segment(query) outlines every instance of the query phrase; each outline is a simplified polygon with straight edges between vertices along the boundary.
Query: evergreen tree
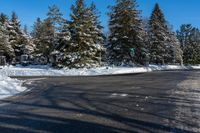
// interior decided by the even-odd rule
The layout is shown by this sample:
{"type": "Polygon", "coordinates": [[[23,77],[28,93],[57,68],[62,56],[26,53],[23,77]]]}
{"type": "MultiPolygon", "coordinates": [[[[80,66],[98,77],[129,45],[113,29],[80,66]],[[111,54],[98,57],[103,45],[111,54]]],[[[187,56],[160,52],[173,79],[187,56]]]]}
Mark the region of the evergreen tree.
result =
{"type": "Polygon", "coordinates": [[[9,35],[9,42],[13,48],[15,52],[15,53],[14,63],[20,63],[20,61],[21,55],[25,54],[23,52],[23,48],[24,50],[25,45],[29,45],[27,44],[28,42],[26,37],[23,33],[23,32],[20,27],[21,27],[20,22],[18,19],[18,17],[16,13],[14,12],[13,11],[12,16],[8,29],[9,35]]]}
{"type": "Polygon", "coordinates": [[[66,20],[67,21],[64,21],[62,25],[62,29],[60,33],[58,33],[58,45],[55,46],[55,48],[51,54],[51,62],[54,67],[64,67],[69,65],[68,62],[68,60],[67,55],[68,55],[70,51],[69,49],[71,37],[71,34],[69,30],[69,24],[70,22],[66,20]]]}
{"type": "Polygon", "coordinates": [[[6,56],[6,61],[10,64],[15,55],[14,50],[10,44],[9,41],[9,37],[7,29],[8,20],[7,16],[4,16],[3,18],[5,17],[5,19],[2,19],[2,16],[4,14],[1,14],[0,25],[0,50],[3,51],[4,56],[6,56]]]}
{"type": "Polygon", "coordinates": [[[99,17],[100,12],[97,10],[96,6],[93,1],[92,3],[88,9],[89,22],[91,23],[90,26],[90,30],[88,34],[90,33],[91,35],[92,42],[94,46],[92,46],[95,51],[95,52],[92,57],[94,61],[97,61],[93,64],[96,64],[98,66],[103,65],[104,62],[105,64],[106,56],[105,58],[106,53],[104,45],[105,41],[105,37],[103,33],[103,28],[100,21],[99,20],[100,15],[99,17]]]}
{"type": "Polygon", "coordinates": [[[69,28],[71,33],[71,42],[69,47],[70,53],[68,56],[68,61],[69,67],[75,67],[79,68],[84,67],[92,67],[99,66],[100,64],[100,54],[102,50],[102,46],[99,44],[97,42],[95,34],[98,34],[97,29],[99,31],[97,23],[94,19],[96,19],[95,15],[91,9],[86,7],[85,4],[84,0],[77,0],[75,5],[72,5],[72,13],[71,15],[72,21],[69,28]]]}
{"type": "Polygon", "coordinates": [[[60,10],[56,5],[51,5],[53,6],[49,6],[49,10],[47,14],[47,19],[51,21],[55,29],[55,31],[58,30],[59,31],[64,20],[63,17],[63,15],[60,10]]]}
{"type": "Polygon", "coordinates": [[[170,58],[167,59],[169,59],[168,62],[175,63],[180,63],[178,64],[183,65],[183,51],[182,51],[180,42],[176,36],[177,35],[173,32],[170,33],[169,42],[169,52],[170,50],[169,55],[170,58]]]}
{"type": "Polygon", "coordinates": [[[116,5],[112,7],[111,6],[111,11],[109,14],[110,18],[109,25],[110,32],[108,46],[108,54],[109,54],[108,58],[110,63],[112,64],[119,65],[124,65],[122,64],[129,65],[134,63],[138,63],[143,64],[144,60],[145,59],[147,54],[145,40],[144,42],[143,38],[145,34],[142,26],[142,22],[139,16],[140,12],[136,9],[137,5],[135,0],[116,0],[116,5]]]}
{"type": "Polygon", "coordinates": [[[149,22],[150,30],[150,43],[151,41],[150,48],[150,59],[151,63],[160,64],[165,64],[166,57],[167,59],[168,57],[169,48],[168,43],[169,38],[169,33],[166,21],[163,13],[160,8],[158,4],[156,4],[152,14],[149,22]]]}
{"type": "Polygon", "coordinates": [[[48,19],[46,20],[42,23],[41,30],[41,37],[39,39],[38,47],[39,53],[42,53],[44,57],[47,57],[48,58],[50,54],[54,47],[54,28],[52,23],[51,20],[48,19]]]}
{"type": "Polygon", "coordinates": [[[0,21],[4,26],[7,22],[7,25],[9,23],[9,19],[7,15],[3,13],[0,13],[0,21]]]}
{"type": "Polygon", "coordinates": [[[183,51],[183,59],[185,64],[199,64],[200,62],[200,52],[199,54],[200,48],[200,32],[198,28],[192,27],[192,25],[188,24],[184,24],[184,26],[183,24],[178,32],[177,30],[177,36],[181,43],[181,44],[183,51]]]}
{"type": "Polygon", "coordinates": [[[66,20],[64,23],[63,22],[61,33],[60,31],[58,38],[59,36],[59,44],[60,45],[56,46],[56,50],[59,50],[63,52],[66,51],[68,51],[67,48],[69,45],[71,38],[71,34],[69,28],[70,22],[66,20]]]}
{"type": "Polygon", "coordinates": [[[28,28],[27,25],[24,25],[23,33],[24,32],[27,36],[29,34],[28,32],[28,28]]]}
{"type": "Polygon", "coordinates": [[[24,44],[22,46],[22,53],[28,55],[29,55],[30,58],[33,58],[34,55],[33,55],[35,51],[36,47],[34,43],[33,39],[30,35],[28,31],[28,28],[25,24],[23,31],[22,32],[23,42],[24,44]]]}
{"type": "Polygon", "coordinates": [[[150,31],[149,18],[143,18],[142,21],[142,23],[144,31],[143,40],[146,45],[144,46],[145,50],[145,56],[144,60],[144,62],[145,60],[144,65],[148,66],[150,62],[150,31]]]}
{"type": "Polygon", "coordinates": [[[20,31],[20,23],[17,16],[15,12],[14,13],[13,11],[11,20],[9,24],[10,26],[8,27],[9,35],[9,41],[11,45],[14,50],[15,54],[15,58],[13,58],[13,63],[19,62],[19,57],[21,54],[21,50],[20,52],[21,45],[19,43],[19,34],[21,34],[20,31]]]}
{"type": "Polygon", "coordinates": [[[59,42],[58,35],[61,31],[62,30],[62,26],[65,20],[64,21],[63,15],[60,10],[56,5],[51,5],[53,6],[49,6],[49,10],[47,14],[47,20],[51,21],[52,24],[54,29],[54,44],[55,42],[54,46],[55,45],[54,47],[56,47],[56,45],[59,45],[59,42]]]}
{"type": "Polygon", "coordinates": [[[175,34],[175,33],[172,32],[172,28],[169,27],[171,27],[167,21],[166,21],[163,13],[160,8],[158,4],[156,4],[150,19],[149,24],[149,29],[150,47],[149,49],[150,53],[150,59],[151,63],[159,64],[172,63],[178,63],[182,64],[182,51],[180,47],[180,43],[175,34]]]}
{"type": "MultiPolygon", "coordinates": [[[[61,13],[59,8],[55,5],[53,5],[49,7],[49,10],[47,14],[47,20],[51,22],[52,23],[52,27],[51,31],[52,31],[55,33],[51,35],[55,35],[53,36],[55,37],[51,36],[52,40],[52,45],[50,50],[52,51],[49,51],[51,55],[49,58],[54,57],[55,55],[55,60],[59,60],[57,58],[61,56],[62,54],[55,49],[57,48],[62,44],[60,44],[62,33],[60,32],[63,32],[63,29],[62,29],[65,22],[64,17],[63,19],[63,14],[61,13]]],[[[56,65],[58,62],[51,59],[52,60],[50,60],[53,65],[56,65]]]]}
{"type": "Polygon", "coordinates": [[[182,50],[184,51],[186,46],[190,43],[190,39],[191,35],[190,35],[192,32],[193,28],[191,24],[183,24],[182,26],[181,24],[180,30],[177,31],[177,37],[179,40],[180,41],[182,50]]]}
{"type": "Polygon", "coordinates": [[[36,22],[34,22],[33,29],[31,33],[31,35],[33,38],[35,43],[37,44],[39,39],[41,36],[41,34],[42,22],[40,18],[37,18],[36,22]]]}
{"type": "Polygon", "coordinates": [[[35,56],[36,59],[35,64],[45,64],[49,63],[49,59],[52,51],[54,50],[55,44],[55,32],[53,24],[51,20],[49,19],[45,19],[43,22],[39,17],[34,24],[32,33],[31,34],[33,38],[34,44],[36,45],[35,56]]]}
{"type": "Polygon", "coordinates": [[[34,21],[33,29],[31,33],[32,39],[33,37],[33,42],[35,45],[35,51],[33,55],[35,59],[34,58],[33,64],[47,64],[47,58],[43,56],[43,55],[42,51],[43,53],[42,47],[43,45],[41,44],[43,35],[43,21],[39,18],[38,17],[35,23],[34,21]]]}

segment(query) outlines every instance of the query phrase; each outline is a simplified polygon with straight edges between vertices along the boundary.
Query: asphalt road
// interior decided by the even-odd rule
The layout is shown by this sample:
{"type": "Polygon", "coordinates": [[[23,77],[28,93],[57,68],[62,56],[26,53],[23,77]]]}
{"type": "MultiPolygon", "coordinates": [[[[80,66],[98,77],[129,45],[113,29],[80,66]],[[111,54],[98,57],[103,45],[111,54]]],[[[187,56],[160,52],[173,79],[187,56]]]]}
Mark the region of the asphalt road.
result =
{"type": "Polygon", "coordinates": [[[27,78],[20,78],[26,80],[25,85],[29,90],[14,97],[2,100],[0,100],[0,133],[113,133],[166,133],[200,133],[200,71],[181,71],[177,72],[157,72],[141,74],[114,76],[88,77],[60,77],[35,79],[27,78]]]}

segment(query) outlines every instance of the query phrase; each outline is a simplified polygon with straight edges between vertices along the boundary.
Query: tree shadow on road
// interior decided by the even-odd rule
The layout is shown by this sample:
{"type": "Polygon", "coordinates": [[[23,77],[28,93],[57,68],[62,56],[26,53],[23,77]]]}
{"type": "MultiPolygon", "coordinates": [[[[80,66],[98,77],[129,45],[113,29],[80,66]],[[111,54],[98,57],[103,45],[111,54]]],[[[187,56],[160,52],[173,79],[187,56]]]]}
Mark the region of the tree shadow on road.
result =
{"type": "Polygon", "coordinates": [[[67,84],[64,82],[60,84],[53,82],[50,84],[42,83],[43,89],[38,89],[36,88],[31,91],[9,99],[1,100],[0,102],[3,106],[0,109],[0,132],[5,133],[77,133],[135,133],[139,132],[144,133],[163,133],[167,132],[182,133],[196,133],[191,131],[182,129],[171,124],[172,121],[176,122],[176,120],[170,117],[170,114],[166,115],[159,112],[168,109],[167,105],[158,103],[151,103],[144,98],[148,94],[140,95],[139,93],[136,95],[132,94],[132,89],[124,91],[121,89],[112,89],[108,89],[110,83],[102,83],[94,79],[89,83],[94,84],[89,87],[84,82],[77,85],[67,84]],[[126,93],[130,94],[126,97],[113,97],[112,93],[122,94],[126,92],[126,93]],[[164,124],[165,119],[168,122],[164,124]]]}

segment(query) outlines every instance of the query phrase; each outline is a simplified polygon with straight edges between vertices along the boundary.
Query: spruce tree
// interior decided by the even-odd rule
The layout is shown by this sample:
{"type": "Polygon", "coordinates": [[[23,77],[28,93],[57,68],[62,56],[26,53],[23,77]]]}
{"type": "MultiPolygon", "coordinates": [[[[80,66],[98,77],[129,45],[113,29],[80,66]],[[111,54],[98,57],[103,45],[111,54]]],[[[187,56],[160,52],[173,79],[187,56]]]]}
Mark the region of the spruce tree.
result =
{"type": "Polygon", "coordinates": [[[33,29],[31,33],[32,38],[33,42],[35,45],[35,51],[33,55],[33,56],[35,59],[33,63],[37,65],[40,64],[46,64],[47,62],[47,58],[43,57],[41,42],[43,35],[42,37],[43,33],[43,23],[41,19],[39,18],[38,17],[35,23],[34,21],[33,29]],[[41,60],[42,57],[42,62],[41,60]]]}
{"type": "Polygon", "coordinates": [[[69,30],[69,24],[70,22],[66,20],[67,21],[64,21],[61,27],[62,27],[62,29],[58,35],[58,45],[56,45],[54,50],[53,50],[51,54],[51,58],[52,66],[55,67],[59,67],[59,68],[68,66],[69,65],[68,58],[67,58],[70,52],[69,47],[70,46],[71,34],[69,30]]]}
{"type": "Polygon", "coordinates": [[[169,52],[170,50],[169,55],[169,56],[168,60],[169,58],[168,62],[170,63],[174,63],[177,64],[177,63],[181,65],[183,65],[183,51],[182,51],[180,42],[177,37],[175,33],[171,31],[169,38],[169,52]]]}
{"type": "Polygon", "coordinates": [[[181,26],[179,31],[177,31],[177,36],[181,43],[182,48],[183,52],[183,59],[185,64],[192,64],[192,65],[196,64],[200,64],[200,52],[199,54],[200,48],[200,32],[198,28],[196,28],[189,24],[185,24],[181,26]]]}
{"type": "Polygon", "coordinates": [[[9,23],[9,19],[7,15],[3,13],[0,13],[0,21],[2,25],[3,23],[3,25],[7,23],[8,24],[9,23]]]}
{"type": "Polygon", "coordinates": [[[71,15],[72,21],[70,24],[71,39],[69,49],[71,51],[69,55],[68,54],[69,67],[75,67],[80,68],[85,67],[89,68],[90,67],[95,67],[100,65],[100,54],[102,50],[102,45],[96,42],[100,42],[97,40],[95,34],[98,32],[95,30],[99,30],[95,20],[96,18],[93,13],[93,11],[85,6],[85,1],[83,0],[77,0],[75,5],[72,5],[72,11],[71,15]]]}
{"type": "Polygon", "coordinates": [[[24,25],[23,32],[24,34],[28,35],[29,33],[28,34],[28,29],[27,25],[24,25]]]}
{"type": "Polygon", "coordinates": [[[183,24],[182,26],[181,24],[180,30],[177,31],[177,38],[179,39],[182,51],[183,51],[183,59],[185,64],[189,64],[191,63],[193,59],[192,55],[195,54],[193,48],[195,49],[197,49],[193,47],[195,46],[194,43],[194,39],[192,39],[192,32],[194,28],[193,28],[191,24],[183,24]]]}
{"type": "Polygon", "coordinates": [[[180,41],[182,50],[184,51],[186,47],[190,42],[190,39],[191,35],[190,35],[192,32],[193,28],[191,24],[184,24],[182,25],[181,25],[179,30],[177,32],[177,37],[179,40],[180,41]]]}
{"type": "Polygon", "coordinates": [[[103,27],[101,26],[101,22],[99,20],[100,15],[99,17],[100,12],[97,10],[96,6],[93,1],[92,3],[88,9],[88,18],[89,16],[88,20],[90,20],[87,22],[91,23],[90,26],[90,31],[89,30],[88,34],[90,33],[91,35],[92,43],[94,43],[90,46],[93,47],[94,52],[92,59],[93,57],[94,64],[96,64],[96,66],[100,66],[104,64],[105,62],[105,57],[106,59],[105,55],[106,53],[104,45],[105,41],[105,37],[103,33],[103,27]]]}
{"type": "Polygon", "coordinates": [[[47,19],[51,21],[55,29],[55,32],[60,30],[62,29],[60,29],[63,22],[64,21],[63,16],[63,15],[60,10],[56,5],[51,5],[53,6],[49,6],[49,9],[47,15],[47,19]]]}
{"type": "Polygon", "coordinates": [[[172,32],[172,29],[168,22],[166,21],[163,13],[158,4],[156,4],[153,10],[149,23],[149,31],[150,45],[149,49],[150,53],[150,59],[151,63],[156,64],[167,64],[178,63],[182,64],[182,51],[180,47],[180,43],[175,34],[175,33],[172,32]]]}
{"type": "Polygon", "coordinates": [[[37,43],[39,39],[41,36],[41,32],[42,22],[40,18],[37,18],[36,22],[34,22],[33,29],[31,33],[31,35],[36,43],[37,43]]]}
{"type": "Polygon", "coordinates": [[[138,63],[143,64],[144,58],[146,58],[147,52],[145,46],[146,45],[144,40],[143,39],[144,35],[144,31],[142,26],[142,22],[139,16],[140,12],[136,9],[137,5],[135,0],[116,0],[116,5],[111,7],[111,11],[109,14],[110,18],[109,25],[110,33],[108,41],[108,57],[110,64],[119,65],[127,65],[134,64],[138,63]]]}
{"type": "Polygon", "coordinates": [[[52,22],[51,19],[46,19],[43,21],[39,18],[38,17],[35,23],[34,22],[33,30],[31,34],[33,38],[33,43],[34,41],[35,47],[36,49],[34,53],[35,59],[35,64],[45,64],[45,65],[49,63],[49,59],[52,51],[54,50],[55,46],[55,30],[52,22]]]}
{"type": "Polygon", "coordinates": [[[31,59],[34,57],[34,54],[36,47],[34,43],[33,39],[30,34],[28,30],[28,28],[25,24],[23,31],[22,32],[23,41],[22,48],[22,52],[24,55],[28,55],[31,59]]]}
{"type": "Polygon", "coordinates": [[[68,51],[67,48],[70,42],[71,38],[71,34],[69,28],[70,22],[66,20],[65,20],[62,25],[62,29],[60,33],[58,35],[59,41],[59,45],[55,47],[57,48],[54,49],[58,50],[63,51],[61,52],[68,51]]]}
{"type": "Polygon", "coordinates": [[[23,50],[25,46],[28,43],[27,40],[26,36],[24,35],[22,30],[21,29],[21,25],[17,15],[14,11],[12,14],[12,17],[8,28],[9,36],[9,42],[13,48],[15,52],[15,56],[14,61],[15,64],[20,62],[21,55],[24,55],[23,50]]]}
{"type": "Polygon", "coordinates": [[[165,61],[168,56],[168,42],[167,44],[169,37],[167,23],[165,19],[164,15],[160,8],[158,4],[155,5],[155,6],[149,22],[150,31],[150,43],[151,41],[150,48],[150,59],[151,63],[160,64],[165,64],[165,61]]]}
{"type": "Polygon", "coordinates": [[[9,41],[9,35],[7,29],[8,19],[6,16],[6,19],[2,20],[1,18],[0,21],[0,50],[3,51],[4,56],[6,57],[6,61],[10,64],[12,61],[12,60],[15,56],[14,50],[10,44],[9,41]]]}
{"type": "Polygon", "coordinates": [[[54,33],[54,28],[51,20],[50,19],[46,19],[46,21],[45,19],[43,23],[42,21],[41,30],[40,28],[40,33],[39,33],[40,35],[38,39],[38,43],[36,45],[38,51],[36,52],[41,55],[48,60],[49,58],[49,56],[53,50],[55,45],[54,38],[55,40],[54,36],[55,38],[54,33]]]}

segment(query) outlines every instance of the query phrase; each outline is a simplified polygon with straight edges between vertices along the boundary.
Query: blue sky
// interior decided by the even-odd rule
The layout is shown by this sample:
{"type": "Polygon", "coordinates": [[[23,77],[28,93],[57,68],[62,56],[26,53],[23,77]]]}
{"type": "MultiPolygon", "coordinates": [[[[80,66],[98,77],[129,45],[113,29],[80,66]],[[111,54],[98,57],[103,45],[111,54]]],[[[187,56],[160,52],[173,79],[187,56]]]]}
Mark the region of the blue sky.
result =
{"type": "MultiPolygon", "coordinates": [[[[137,0],[138,5],[139,5],[138,9],[143,11],[141,15],[144,17],[149,17],[151,13],[155,3],[159,3],[164,13],[166,18],[169,22],[169,23],[173,25],[174,29],[178,29],[181,24],[187,23],[191,23],[193,26],[200,27],[200,14],[199,16],[200,10],[199,6],[200,4],[200,0],[137,0]]],[[[69,19],[70,10],[71,4],[76,0],[0,0],[0,12],[6,13],[6,14],[10,15],[12,11],[16,11],[22,23],[22,25],[26,24],[30,27],[32,26],[37,17],[45,18],[48,10],[48,6],[51,5],[56,4],[61,10],[65,17],[69,19]]],[[[101,15],[102,26],[107,27],[107,24],[108,18],[106,14],[109,10],[107,9],[108,5],[113,5],[115,0],[84,0],[88,3],[91,3],[91,1],[94,1],[96,4],[99,11],[100,9],[101,15]]]]}

